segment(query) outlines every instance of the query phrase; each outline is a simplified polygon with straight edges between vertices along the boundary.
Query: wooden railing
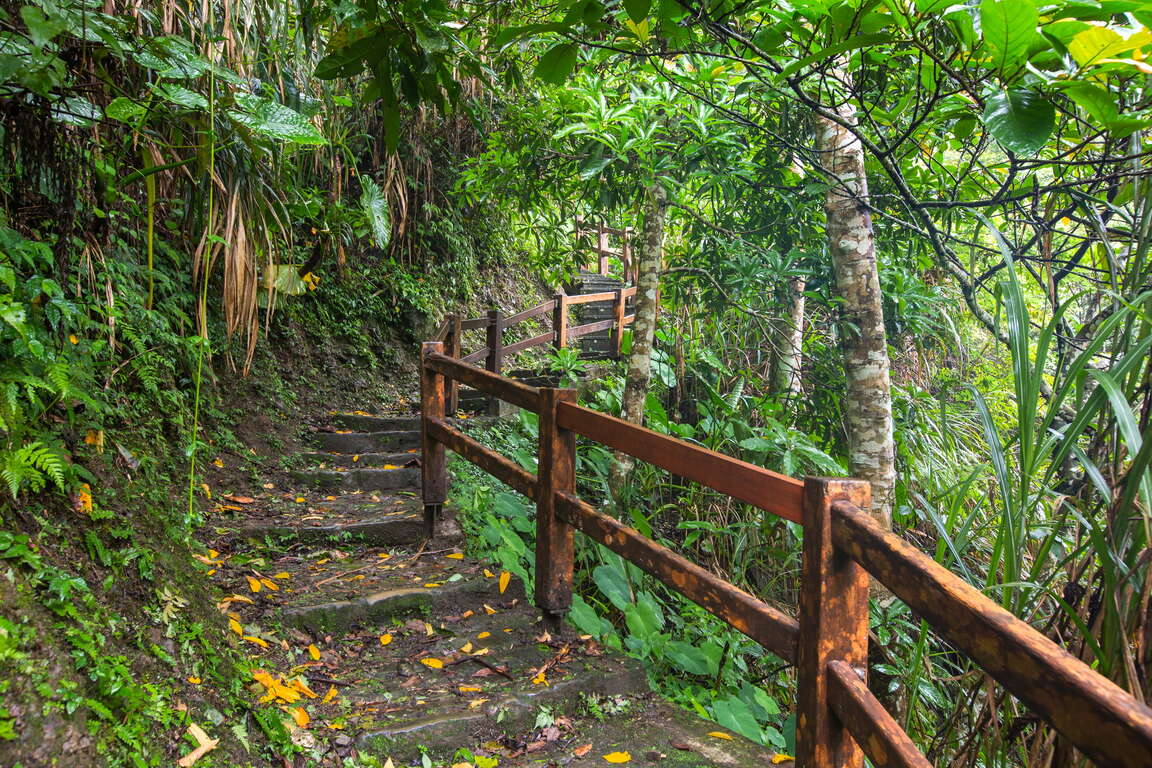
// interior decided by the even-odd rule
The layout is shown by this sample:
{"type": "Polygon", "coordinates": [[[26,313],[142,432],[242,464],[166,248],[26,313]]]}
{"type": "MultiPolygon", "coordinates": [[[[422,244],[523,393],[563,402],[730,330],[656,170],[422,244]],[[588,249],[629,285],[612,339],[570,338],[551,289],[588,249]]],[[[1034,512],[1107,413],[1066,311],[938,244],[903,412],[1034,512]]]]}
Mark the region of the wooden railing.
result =
{"type": "Polygon", "coordinates": [[[602,275],[610,275],[611,259],[615,258],[620,261],[623,281],[627,284],[635,282],[635,266],[632,258],[631,239],[633,231],[631,227],[619,228],[608,227],[601,223],[591,225],[578,215],[575,220],[575,229],[577,236],[590,235],[594,237],[592,252],[596,259],[595,271],[602,275]],[[616,237],[620,243],[618,248],[610,247],[609,237],[616,237]]]}
{"type": "Polygon", "coordinates": [[[816,478],[797,480],[580,406],[573,390],[531,387],[445,355],[442,342],[423,344],[421,371],[424,516],[431,536],[446,498],[445,449],[452,450],[537,503],[536,604],[552,619],[560,618],[571,605],[574,561],[572,536],[576,530],[609,548],[797,668],[797,765],[803,768],[861,768],[865,754],[877,767],[930,768],[929,762],[866,685],[869,618],[869,575],[887,587],[955,648],[963,652],[1099,766],[1152,767],[1152,710],[904,540],[879,526],[870,515],[870,486],[859,480],[816,478]],[[578,434],[803,526],[802,574],[798,618],[793,618],[605,514],[578,497],[575,488],[576,438],[578,434]],[[539,416],[538,474],[533,474],[461,432],[445,420],[447,381],[460,381],[539,416]]]}
{"type": "MultiPolygon", "coordinates": [[[[627,301],[637,293],[633,286],[612,291],[569,296],[562,292],[557,293],[553,299],[510,316],[504,316],[499,309],[490,310],[485,317],[462,319],[456,314],[449,315],[441,325],[434,339],[443,343],[449,355],[465,363],[477,364],[483,361],[485,369],[496,374],[503,372],[505,358],[529,349],[549,344],[558,349],[567,347],[572,341],[590,334],[606,330],[612,330],[609,348],[611,357],[619,357],[624,328],[635,320],[635,315],[627,313],[627,301]],[[613,316],[605,320],[574,326],[569,325],[569,312],[572,307],[587,304],[613,302],[613,316]],[[504,336],[507,330],[524,321],[545,316],[551,316],[552,330],[538,335],[505,345],[504,336]],[[462,339],[464,331],[486,329],[486,345],[468,354],[462,354],[462,339]]],[[[456,387],[450,384],[448,414],[455,414],[457,398],[456,387]]],[[[496,400],[491,399],[491,410],[495,410],[496,400]]]]}

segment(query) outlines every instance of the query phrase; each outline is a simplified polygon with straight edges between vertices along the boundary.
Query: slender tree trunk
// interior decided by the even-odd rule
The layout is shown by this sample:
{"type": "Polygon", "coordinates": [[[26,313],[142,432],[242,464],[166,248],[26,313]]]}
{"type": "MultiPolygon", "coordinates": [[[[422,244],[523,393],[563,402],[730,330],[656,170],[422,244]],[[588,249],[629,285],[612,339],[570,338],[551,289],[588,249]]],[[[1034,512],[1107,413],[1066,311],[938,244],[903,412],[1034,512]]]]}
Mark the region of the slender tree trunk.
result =
{"type": "MultiPolygon", "coordinates": [[[[846,412],[851,474],[872,483],[873,515],[887,527],[891,527],[895,474],[890,369],[872,224],[866,204],[869,196],[862,145],[846,127],[821,116],[816,117],[816,143],[822,165],[835,183],[827,191],[825,201],[827,238],[835,272],[838,291],[843,300],[844,325],[841,334],[848,388],[846,412]]],[[[844,124],[855,125],[856,109],[846,101],[833,109],[844,124]]]]}
{"type": "MultiPolygon", "coordinates": [[[[642,424],[651,375],[651,362],[658,307],[659,277],[662,265],[665,210],[667,201],[665,189],[657,182],[649,187],[646,194],[645,213],[640,245],[636,254],[636,274],[635,319],[632,325],[632,341],[622,400],[622,418],[633,423],[642,424]]],[[[609,482],[614,495],[621,489],[632,466],[631,457],[617,452],[610,474],[609,482]]]]}
{"type": "Polygon", "coordinates": [[[803,278],[795,277],[789,282],[788,315],[780,319],[776,325],[773,374],[773,385],[775,394],[793,401],[799,398],[802,392],[801,370],[802,366],[802,348],[806,299],[804,293],[807,284],[803,278]]]}

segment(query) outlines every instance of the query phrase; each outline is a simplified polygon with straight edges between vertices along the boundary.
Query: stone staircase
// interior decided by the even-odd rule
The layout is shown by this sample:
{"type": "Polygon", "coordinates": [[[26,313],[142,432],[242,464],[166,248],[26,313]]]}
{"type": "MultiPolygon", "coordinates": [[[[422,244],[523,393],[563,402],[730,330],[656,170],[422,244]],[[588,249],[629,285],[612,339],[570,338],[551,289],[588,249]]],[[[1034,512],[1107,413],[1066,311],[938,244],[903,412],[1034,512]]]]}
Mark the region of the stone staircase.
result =
{"type": "Polygon", "coordinates": [[[543,765],[600,766],[615,762],[656,766],[737,766],[773,763],[771,753],[650,693],[642,665],[569,630],[549,631],[525,596],[524,585],[490,565],[467,557],[455,524],[450,518],[434,540],[425,540],[419,491],[418,419],[334,413],[329,424],[315,433],[316,450],[300,456],[311,467],[291,472],[291,488],[263,481],[249,495],[225,494],[222,509],[235,513],[209,555],[210,577],[222,588],[221,606],[240,645],[253,656],[253,692],[268,705],[280,706],[289,735],[310,760],[295,765],[338,766],[360,753],[403,765],[420,765],[424,754],[435,765],[543,765]]]}

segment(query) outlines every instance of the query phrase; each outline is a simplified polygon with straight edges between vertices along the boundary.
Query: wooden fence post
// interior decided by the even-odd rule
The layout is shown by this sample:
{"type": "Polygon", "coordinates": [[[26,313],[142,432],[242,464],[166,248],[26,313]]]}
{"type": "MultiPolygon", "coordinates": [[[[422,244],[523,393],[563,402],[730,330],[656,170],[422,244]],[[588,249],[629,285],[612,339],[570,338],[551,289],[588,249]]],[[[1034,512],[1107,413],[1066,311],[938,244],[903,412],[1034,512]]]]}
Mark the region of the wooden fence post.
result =
{"type": "Polygon", "coordinates": [[[868,575],[854,560],[834,548],[831,536],[831,506],[834,501],[846,500],[863,509],[870,509],[870,486],[866,481],[807,477],[804,486],[802,578],[799,605],[798,680],[796,762],[798,768],[863,768],[863,754],[842,723],[835,717],[828,700],[828,662],[838,659],[866,673],[868,632],[868,575]]]}
{"type": "Polygon", "coordinates": [[[576,390],[544,387],[539,390],[539,433],[537,503],[536,578],[535,593],[537,606],[542,610],[547,621],[558,623],[571,606],[574,558],[573,527],[557,516],[554,493],[558,491],[573,493],[575,488],[576,435],[557,425],[557,410],[560,402],[577,402],[576,390]]]}
{"type": "Polygon", "coordinates": [[[606,228],[603,224],[599,224],[597,230],[598,271],[600,275],[608,275],[608,256],[609,252],[608,235],[606,228]]]}
{"type": "MultiPolygon", "coordinates": [[[[461,354],[462,334],[461,318],[459,314],[450,314],[451,325],[446,347],[446,355],[455,359],[459,358],[461,354]]],[[[458,382],[452,380],[447,383],[447,402],[445,412],[447,416],[455,416],[458,409],[458,382]]]]}
{"type": "Polygon", "coordinates": [[[553,328],[555,333],[554,346],[557,350],[567,347],[568,325],[568,316],[567,295],[562,292],[555,294],[556,305],[554,309],[553,322],[553,328]]]}
{"type": "Polygon", "coordinates": [[[430,438],[427,426],[427,419],[432,418],[444,419],[446,414],[446,394],[445,377],[427,367],[423,361],[429,354],[444,354],[444,344],[440,342],[424,342],[421,351],[421,444],[422,450],[421,473],[426,534],[430,538],[434,537],[438,520],[447,497],[447,480],[445,466],[445,446],[430,438]]]}
{"type": "MultiPolygon", "coordinates": [[[[487,344],[489,351],[486,367],[489,371],[500,375],[502,369],[504,325],[503,316],[498,308],[488,311],[487,344]]],[[[489,415],[498,416],[500,412],[500,400],[492,395],[488,397],[488,409],[489,415]]]]}
{"type": "Polygon", "coordinates": [[[621,356],[623,332],[624,328],[624,320],[626,312],[626,300],[623,287],[616,291],[614,307],[614,323],[610,345],[612,356],[617,359],[621,356]]]}

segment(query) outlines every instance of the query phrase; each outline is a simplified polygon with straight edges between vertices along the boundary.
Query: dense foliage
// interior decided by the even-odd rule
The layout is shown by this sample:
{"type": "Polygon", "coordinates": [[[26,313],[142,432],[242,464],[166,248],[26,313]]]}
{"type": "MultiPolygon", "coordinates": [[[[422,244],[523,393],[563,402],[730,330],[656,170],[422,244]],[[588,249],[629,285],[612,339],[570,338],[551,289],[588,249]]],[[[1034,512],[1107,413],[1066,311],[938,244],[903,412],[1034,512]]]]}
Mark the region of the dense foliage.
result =
{"type": "MultiPolygon", "coordinates": [[[[277,376],[276,345],[343,343],[376,360],[425,336],[440,318],[513,273],[555,288],[578,267],[574,215],[640,228],[646,187],[661,183],[669,193],[660,317],[645,424],[792,475],[848,473],[847,380],[839,347],[853,334],[829,255],[823,197],[846,183],[828,172],[812,134],[814,117],[845,122],[864,152],[892,375],[898,476],[896,530],[1140,698],[1152,673],[1152,614],[1149,610],[1152,200],[1148,193],[1152,12],[1139,0],[1076,1],[699,3],[688,0],[566,0],[548,5],[419,2],[133,4],[39,0],[0,7],[0,563],[19,610],[0,615],[0,670],[29,678],[48,711],[89,711],[93,738],[110,761],[153,765],[161,753],[148,734],[183,721],[170,689],[139,681],[130,653],[179,667],[208,654],[220,623],[186,614],[166,581],[180,578],[206,502],[201,464],[228,433],[224,381],[277,376]],[[132,625],[141,615],[181,647],[173,655],[132,625]],[[73,661],[65,684],[37,657],[60,651],[73,661]],[[120,580],[139,590],[139,605],[106,598],[120,580]],[[36,645],[49,627],[64,639],[55,647],[36,645]],[[121,652],[100,652],[113,635],[121,652]]],[[[579,551],[583,585],[570,619],[582,631],[646,660],[657,689],[748,737],[789,750],[792,676],[781,663],[597,546],[579,551]]],[[[934,762],[956,766],[1072,764],[1064,746],[891,597],[876,595],[875,687],[934,762]]],[[[640,529],[776,603],[795,602],[799,533],[794,527],[640,465],[622,496],[609,487],[609,453],[583,449],[580,488],[640,529]]],[[[460,465],[459,503],[476,550],[529,577],[532,528],[525,502],[460,465]]],[[[534,424],[526,416],[483,435],[531,467],[534,424]]],[[[624,370],[609,370],[585,396],[596,408],[619,412],[624,370]]],[[[218,707],[231,713],[250,706],[223,653],[218,707]]],[[[270,717],[260,716],[271,750],[293,750],[270,717]]],[[[575,378],[584,365],[563,354],[553,364],[575,378]]],[[[0,739],[14,739],[7,710],[0,704],[0,739]]]]}

